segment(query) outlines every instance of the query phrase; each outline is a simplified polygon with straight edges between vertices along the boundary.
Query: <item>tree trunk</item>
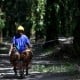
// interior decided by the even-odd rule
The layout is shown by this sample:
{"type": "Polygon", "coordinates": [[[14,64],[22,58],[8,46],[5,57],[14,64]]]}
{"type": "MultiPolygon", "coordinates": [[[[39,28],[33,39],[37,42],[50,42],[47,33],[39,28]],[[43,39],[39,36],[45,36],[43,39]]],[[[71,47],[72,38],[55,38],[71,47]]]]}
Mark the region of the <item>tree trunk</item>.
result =
{"type": "Polygon", "coordinates": [[[58,37],[57,32],[57,21],[56,12],[54,6],[54,2],[56,1],[52,0],[47,0],[46,10],[45,17],[46,31],[46,41],[45,46],[48,46],[46,47],[50,46],[54,46],[55,42],[59,42],[57,40],[58,37]]]}
{"type": "Polygon", "coordinates": [[[3,41],[2,30],[0,30],[0,43],[3,41]]]}

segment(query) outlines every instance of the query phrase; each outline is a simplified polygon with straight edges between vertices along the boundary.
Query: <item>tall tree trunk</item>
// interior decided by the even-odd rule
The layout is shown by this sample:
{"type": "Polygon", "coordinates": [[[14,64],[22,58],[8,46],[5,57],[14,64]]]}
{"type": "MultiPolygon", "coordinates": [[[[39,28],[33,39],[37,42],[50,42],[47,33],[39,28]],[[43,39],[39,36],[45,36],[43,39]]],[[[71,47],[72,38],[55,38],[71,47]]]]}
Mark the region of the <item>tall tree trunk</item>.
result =
{"type": "Polygon", "coordinates": [[[0,29],[0,44],[3,40],[2,29],[1,31],[0,29]]]}
{"type": "MultiPolygon", "coordinates": [[[[80,12],[76,17],[76,21],[77,19],[76,23],[77,23],[74,30],[73,37],[74,35],[73,45],[76,52],[76,54],[80,59],[80,12]]],[[[80,5],[79,0],[77,0],[78,6],[77,5],[78,11],[79,13],[80,11],[80,5]]]]}
{"type": "Polygon", "coordinates": [[[45,17],[45,21],[46,27],[45,25],[46,29],[46,42],[45,46],[49,47],[47,46],[53,46],[55,42],[57,42],[58,35],[57,34],[57,23],[56,12],[54,6],[54,2],[56,1],[52,0],[47,0],[46,9],[45,17]]]}

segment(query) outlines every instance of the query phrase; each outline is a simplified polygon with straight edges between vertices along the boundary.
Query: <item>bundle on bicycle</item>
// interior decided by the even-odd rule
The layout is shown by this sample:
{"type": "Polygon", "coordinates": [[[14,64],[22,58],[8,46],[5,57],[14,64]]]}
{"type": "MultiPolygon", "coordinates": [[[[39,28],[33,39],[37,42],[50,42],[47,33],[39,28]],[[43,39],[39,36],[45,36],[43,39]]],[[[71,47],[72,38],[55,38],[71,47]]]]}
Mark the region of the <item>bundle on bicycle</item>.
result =
{"type": "Polygon", "coordinates": [[[26,52],[21,53],[15,52],[14,53],[14,49],[12,52],[10,56],[10,61],[13,67],[13,68],[15,75],[17,75],[21,77],[24,77],[26,72],[26,75],[28,75],[28,72],[29,66],[31,62],[32,57],[32,53],[29,49],[25,51],[28,51],[26,52]]]}

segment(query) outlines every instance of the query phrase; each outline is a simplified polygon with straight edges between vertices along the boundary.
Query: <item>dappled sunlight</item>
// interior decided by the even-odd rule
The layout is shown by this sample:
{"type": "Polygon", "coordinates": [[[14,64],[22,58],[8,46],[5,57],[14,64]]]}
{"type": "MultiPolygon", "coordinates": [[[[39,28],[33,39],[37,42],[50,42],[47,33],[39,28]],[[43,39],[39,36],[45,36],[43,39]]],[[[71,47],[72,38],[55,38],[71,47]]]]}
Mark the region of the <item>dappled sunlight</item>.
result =
{"type": "MultiPolygon", "coordinates": [[[[31,67],[30,67],[28,76],[25,77],[24,80],[27,78],[29,80],[54,80],[52,79],[57,80],[62,80],[66,79],[67,80],[67,78],[70,78],[70,80],[74,80],[80,77],[75,77],[77,76],[76,75],[78,76],[78,72],[75,66],[75,63],[72,63],[65,60],[61,61],[63,60],[56,60],[51,58],[56,58],[54,56],[54,55],[58,53],[58,52],[62,50],[62,51],[66,50],[63,48],[65,48],[65,44],[64,46],[57,45],[54,47],[50,49],[46,50],[44,50],[42,46],[38,45],[33,45],[33,58],[31,63],[31,67]],[[55,54],[52,56],[51,54],[53,53],[55,54]],[[51,55],[51,57],[49,56],[51,55]]],[[[1,75],[0,79],[14,79],[16,80],[20,78],[15,76],[14,75],[13,69],[12,67],[9,60],[9,57],[8,52],[7,54],[9,48],[6,47],[6,50],[3,46],[1,51],[3,52],[3,51],[7,52],[3,54],[2,52],[0,55],[0,60],[1,58],[0,67],[0,77],[1,75]]],[[[64,42],[66,42],[65,40],[64,42]]]]}
{"type": "Polygon", "coordinates": [[[37,60],[33,60],[33,64],[45,65],[46,64],[54,64],[49,61],[44,60],[38,61],[39,60],[35,61],[37,60]]]}
{"type": "Polygon", "coordinates": [[[43,73],[48,72],[58,73],[65,72],[71,72],[69,73],[73,72],[72,73],[76,71],[75,65],[74,64],[70,64],[58,65],[54,65],[50,64],[52,65],[46,64],[41,64],[39,63],[34,65],[33,63],[31,70],[29,71],[34,72],[39,72],[43,73]]]}
{"type": "Polygon", "coordinates": [[[9,48],[3,47],[1,48],[0,49],[1,50],[7,50],[9,48]]]}
{"type": "Polygon", "coordinates": [[[66,72],[63,72],[59,73],[46,73],[42,74],[42,77],[38,80],[76,80],[80,79],[80,77],[78,77],[79,75],[78,76],[75,74],[70,74],[66,72]]]}

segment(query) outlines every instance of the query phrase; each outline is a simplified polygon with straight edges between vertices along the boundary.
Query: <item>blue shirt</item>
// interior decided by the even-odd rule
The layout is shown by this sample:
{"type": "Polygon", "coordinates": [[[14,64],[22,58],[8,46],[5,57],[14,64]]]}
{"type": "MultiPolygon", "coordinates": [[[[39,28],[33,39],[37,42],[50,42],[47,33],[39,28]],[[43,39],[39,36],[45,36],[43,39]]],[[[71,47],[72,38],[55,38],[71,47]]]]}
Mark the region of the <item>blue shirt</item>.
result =
{"type": "Polygon", "coordinates": [[[25,50],[26,50],[26,49],[30,43],[30,41],[26,35],[22,34],[20,37],[16,37],[16,36],[13,37],[12,42],[17,48],[20,53],[25,50]]]}

